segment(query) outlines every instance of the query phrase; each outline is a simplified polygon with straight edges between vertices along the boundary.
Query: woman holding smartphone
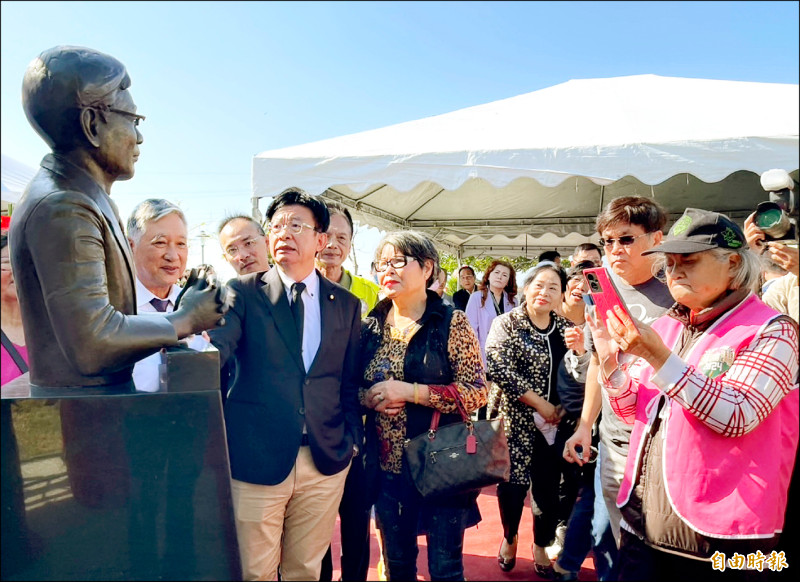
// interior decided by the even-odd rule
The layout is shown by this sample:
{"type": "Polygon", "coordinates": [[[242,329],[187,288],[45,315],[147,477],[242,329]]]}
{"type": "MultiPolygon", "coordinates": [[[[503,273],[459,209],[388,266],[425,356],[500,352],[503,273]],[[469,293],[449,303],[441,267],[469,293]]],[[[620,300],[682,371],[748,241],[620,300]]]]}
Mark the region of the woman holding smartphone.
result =
{"type": "MultiPolygon", "coordinates": [[[[620,580],[665,580],[706,578],[713,567],[733,556],[769,556],[773,550],[790,550],[778,546],[778,536],[783,528],[789,482],[798,442],[798,332],[796,322],[765,305],[752,291],[759,285],[760,266],[757,256],[748,249],[741,229],[725,215],[689,207],[661,244],[644,253],[661,253],[667,285],[677,303],[651,326],[634,322],[618,308],[607,311],[608,325],[604,328],[589,320],[601,364],[601,380],[617,416],[633,426],[627,465],[617,501],[623,516],[620,549],[620,580]]],[[[753,571],[733,571],[729,574],[746,576],[753,571]]]]}

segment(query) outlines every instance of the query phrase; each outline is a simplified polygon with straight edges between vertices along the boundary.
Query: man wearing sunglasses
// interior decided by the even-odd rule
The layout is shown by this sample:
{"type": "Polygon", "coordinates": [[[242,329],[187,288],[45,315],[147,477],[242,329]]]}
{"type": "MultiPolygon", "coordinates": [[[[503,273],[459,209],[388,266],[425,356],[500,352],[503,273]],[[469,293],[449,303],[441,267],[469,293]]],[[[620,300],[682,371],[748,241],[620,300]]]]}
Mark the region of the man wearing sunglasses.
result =
{"type": "Polygon", "coordinates": [[[115,181],[131,179],[143,139],[138,126],[144,117],[138,114],[129,90],[131,80],[123,64],[111,56],[84,47],[58,46],[41,53],[26,69],[22,90],[23,107],[30,123],[53,151],[42,159],[40,170],[30,183],[14,215],[10,233],[12,261],[30,359],[30,384],[44,389],[90,387],[109,392],[133,392],[132,372],[135,362],[190,335],[215,326],[225,311],[220,291],[213,283],[193,285],[182,297],[177,310],[160,316],[137,316],[133,259],[116,206],[109,195],[115,181]]]}
{"type": "MultiPolygon", "coordinates": [[[[667,220],[667,215],[663,208],[651,199],[637,196],[613,199],[596,220],[596,229],[601,238],[600,243],[606,253],[603,261],[632,316],[639,321],[650,323],[663,314],[674,302],[665,284],[654,277],[651,268],[653,257],[641,254],[660,243],[667,220]]],[[[595,473],[595,499],[593,533],[595,544],[602,544],[609,526],[618,546],[621,514],[616,505],[616,498],[622,481],[630,438],[630,427],[622,422],[610,408],[610,402],[598,382],[599,363],[591,333],[586,326],[587,347],[592,354],[587,372],[585,394],[581,416],[573,436],[567,440],[564,451],[564,459],[582,465],[585,461],[576,450],[590,451],[592,428],[602,409],[600,420],[599,466],[595,473]]],[[[598,576],[601,580],[616,580],[616,547],[596,547],[595,551],[598,576]],[[603,564],[598,564],[598,555],[603,564]]]]}
{"type": "Polygon", "coordinates": [[[212,342],[220,351],[221,366],[235,357],[237,371],[224,406],[231,470],[234,511],[245,580],[275,580],[279,568],[282,580],[319,580],[322,560],[330,543],[345,482],[352,459],[359,453],[363,432],[358,395],[358,349],[361,315],[360,300],[345,289],[327,280],[315,268],[315,256],[326,247],[330,217],[324,202],[298,189],[290,188],[275,197],[267,210],[269,247],[276,266],[268,271],[246,274],[227,283],[234,296],[224,327],[209,332],[212,342]]]}

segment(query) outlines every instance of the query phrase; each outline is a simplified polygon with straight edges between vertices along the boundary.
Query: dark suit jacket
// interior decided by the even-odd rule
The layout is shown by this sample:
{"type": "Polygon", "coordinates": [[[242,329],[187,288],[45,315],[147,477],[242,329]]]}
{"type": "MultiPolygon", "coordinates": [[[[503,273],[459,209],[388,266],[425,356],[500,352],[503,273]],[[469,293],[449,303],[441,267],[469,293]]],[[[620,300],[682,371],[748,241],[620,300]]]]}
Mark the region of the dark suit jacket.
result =
{"type": "Polygon", "coordinates": [[[266,273],[254,273],[229,281],[228,286],[234,296],[224,327],[209,331],[213,344],[220,350],[221,366],[235,356],[238,369],[224,406],[232,478],[250,483],[272,485],[282,482],[293,468],[301,442],[303,422],[306,424],[312,456],[318,470],[325,475],[332,475],[346,468],[352,457],[354,443],[362,443],[363,428],[358,400],[359,371],[357,361],[361,317],[359,300],[343,288],[320,275],[321,339],[319,350],[308,372],[304,369],[299,338],[278,269],[274,268],[266,273]]]}
{"type": "Polygon", "coordinates": [[[470,297],[470,293],[465,289],[460,289],[454,293],[452,297],[454,306],[462,311],[466,311],[466,306],[468,302],[470,297]]]}
{"type": "Polygon", "coordinates": [[[30,361],[30,380],[36,386],[55,387],[120,385],[130,382],[134,363],[164,346],[176,343],[178,338],[172,325],[162,317],[134,317],[136,310],[133,262],[128,244],[111,198],[89,174],[60,156],[51,154],[43,159],[40,170],[29,185],[14,213],[9,236],[12,262],[30,361]]]}

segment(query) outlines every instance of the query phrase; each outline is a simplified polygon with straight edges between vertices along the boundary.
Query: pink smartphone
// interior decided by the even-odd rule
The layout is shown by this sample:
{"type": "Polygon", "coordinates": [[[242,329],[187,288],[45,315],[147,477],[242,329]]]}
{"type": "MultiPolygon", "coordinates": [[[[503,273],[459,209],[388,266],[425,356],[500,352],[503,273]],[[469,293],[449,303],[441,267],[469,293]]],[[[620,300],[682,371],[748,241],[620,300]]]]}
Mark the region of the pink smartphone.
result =
{"type": "Polygon", "coordinates": [[[606,268],[602,267],[584,269],[583,274],[587,282],[590,291],[589,295],[591,304],[595,305],[595,311],[602,324],[607,326],[607,318],[606,313],[609,309],[613,312],[613,306],[619,306],[631,319],[635,323],[636,320],[630,314],[606,268]]]}

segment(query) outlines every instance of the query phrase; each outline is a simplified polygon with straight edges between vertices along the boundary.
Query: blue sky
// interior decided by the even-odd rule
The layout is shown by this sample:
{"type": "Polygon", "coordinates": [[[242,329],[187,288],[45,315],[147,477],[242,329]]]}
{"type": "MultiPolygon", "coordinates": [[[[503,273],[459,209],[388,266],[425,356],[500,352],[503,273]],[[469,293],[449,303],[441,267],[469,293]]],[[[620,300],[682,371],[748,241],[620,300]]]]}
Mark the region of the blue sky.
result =
{"type": "MultiPolygon", "coordinates": [[[[48,148],[28,124],[21,107],[20,86],[27,64],[43,50],[62,43],[86,46],[114,55],[126,65],[133,81],[131,92],[140,112],[148,117],[141,127],[144,138],[135,178],[115,185],[111,193],[125,218],[136,204],[147,197],[163,197],[180,204],[187,214],[193,237],[203,230],[214,234],[220,217],[229,212],[250,212],[251,159],[259,152],[382,127],[526,93],[574,79],[642,74],[798,84],[799,2],[38,2],[2,1],[0,44],[2,84],[1,152],[35,168],[48,148]]],[[[205,259],[225,271],[215,239],[206,242],[205,259]]],[[[356,242],[365,266],[376,237],[364,235],[356,242]]],[[[193,238],[189,264],[200,262],[200,240],[193,238]]]]}

